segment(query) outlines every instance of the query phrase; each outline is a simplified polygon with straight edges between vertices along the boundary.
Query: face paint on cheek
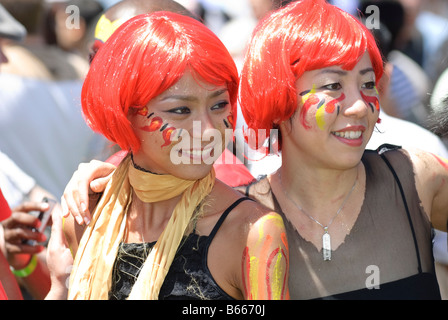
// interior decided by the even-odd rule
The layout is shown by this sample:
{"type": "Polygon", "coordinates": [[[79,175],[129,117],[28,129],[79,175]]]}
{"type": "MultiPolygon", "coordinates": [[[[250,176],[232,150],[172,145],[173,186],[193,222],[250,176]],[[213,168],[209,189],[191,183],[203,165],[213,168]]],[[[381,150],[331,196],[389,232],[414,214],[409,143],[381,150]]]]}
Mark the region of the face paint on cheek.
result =
{"type": "Polygon", "coordinates": [[[368,104],[373,114],[375,112],[375,108],[378,112],[380,111],[380,107],[378,98],[374,96],[367,96],[362,92],[360,92],[361,95],[364,101],[368,104]]]}
{"type": "MultiPolygon", "coordinates": [[[[137,114],[143,116],[147,116],[148,114],[148,110],[147,106],[146,106],[142,107],[143,108],[137,110],[137,114]]],[[[150,117],[149,115],[148,118],[150,117]]]]}
{"type": "Polygon", "coordinates": [[[336,110],[337,110],[337,114],[339,114],[339,105],[335,105],[338,103],[344,100],[345,96],[343,92],[340,97],[337,98],[332,100],[326,104],[322,107],[322,105],[325,101],[326,100],[322,100],[319,104],[318,109],[316,113],[316,122],[318,126],[321,130],[324,130],[325,125],[325,121],[324,119],[325,113],[332,114],[336,110]]]}
{"type": "Polygon", "coordinates": [[[332,100],[327,104],[326,105],[325,109],[327,113],[333,113],[335,110],[337,102],[338,103],[344,100],[345,98],[345,96],[343,92],[340,97],[337,98],[332,100]]]}
{"type": "Polygon", "coordinates": [[[153,132],[161,128],[163,122],[162,118],[158,117],[154,117],[153,119],[152,117],[150,124],[139,128],[141,129],[141,130],[149,132],[153,132]]]}
{"type": "Polygon", "coordinates": [[[150,118],[152,118],[150,123],[151,124],[140,127],[140,131],[141,130],[148,132],[154,132],[158,131],[162,132],[162,137],[164,141],[165,142],[161,145],[161,149],[162,148],[171,144],[171,137],[172,133],[177,129],[174,127],[168,127],[168,123],[163,124],[163,120],[161,117],[155,116],[157,117],[152,117],[154,113],[152,113],[148,115],[148,111],[146,107],[144,107],[137,112],[137,114],[144,116],[149,119],[150,118]]]}
{"type": "Polygon", "coordinates": [[[164,143],[161,147],[162,148],[171,144],[171,137],[172,133],[177,129],[173,127],[168,127],[162,131],[162,136],[165,142],[164,143]]]}
{"type": "Polygon", "coordinates": [[[305,129],[309,129],[312,127],[307,124],[306,120],[306,116],[309,110],[312,106],[316,104],[320,101],[318,97],[315,94],[316,90],[316,86],[314,84],[311,90],[309,90],[305,91],[299,94],[301,97],[302,108],[300,112],[300,120],[302,124],[305,129]]]}
{"type": "Polygon", "coordinates": [[[231,114],[226,118],[228,119],[223,119],[224,125],[225,123],[226,128],[233,128],[234,126],[234,119],[232,114],[231,114]]]}
{"type": "Polygon", "coordinates": [[[340,102],[345,99],[345,95],[342,93],[340,97],[332,100],[329,102],[325,104],[325,100],[323,99],[320,101],[318,107],[317,105],[316,118],[316,122],[319,129],[324,130],[325,126],[325,114],[328,113],[333,113],[336,109],[339,116],[339,105],[336,106],[337,103],[340,102]]]}

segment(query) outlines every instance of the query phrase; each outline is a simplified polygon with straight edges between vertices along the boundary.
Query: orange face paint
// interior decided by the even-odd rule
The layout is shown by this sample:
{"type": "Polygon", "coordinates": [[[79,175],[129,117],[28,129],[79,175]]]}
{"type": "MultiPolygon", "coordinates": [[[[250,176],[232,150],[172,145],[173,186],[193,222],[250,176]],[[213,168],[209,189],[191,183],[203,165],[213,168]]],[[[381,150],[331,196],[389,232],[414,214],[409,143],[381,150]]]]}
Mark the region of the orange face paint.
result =
{"type": "Polygon", "coordinates": [[[228,114],[230,115],[225,119],[223,119],[223,122],[226,128],[234,128],[234,119],[232,114],[228,114]]]}
{"type": "Polygon", "coordinates": [[[151,132],[153,132],[161,128],[163,122],[162,118],[158,117],[154,117],[153,119],[152,117],[150,124],[146,126],[141,127],[140,129],[144,131],[151,132]]]}
{"type": "Polygon", "coordinates": [[[171,144],[171,134],[177,129],[174,127],[170,127],[168,123],[163,124],[163,120],[162,118],[157,116],[153,117],[154,113],[152,113],[148,115],[148,110],[146,106],[137,111],[138,116],[139,115],[144,116],[149,119],[150,118],[151,118],[151,122],[147,125],[140,127],[141,130],[149,132],[154,132],[158,130],[162,133],[162,137],[165,143],[161,145],[161,149],[162,148],[171,144]]]}

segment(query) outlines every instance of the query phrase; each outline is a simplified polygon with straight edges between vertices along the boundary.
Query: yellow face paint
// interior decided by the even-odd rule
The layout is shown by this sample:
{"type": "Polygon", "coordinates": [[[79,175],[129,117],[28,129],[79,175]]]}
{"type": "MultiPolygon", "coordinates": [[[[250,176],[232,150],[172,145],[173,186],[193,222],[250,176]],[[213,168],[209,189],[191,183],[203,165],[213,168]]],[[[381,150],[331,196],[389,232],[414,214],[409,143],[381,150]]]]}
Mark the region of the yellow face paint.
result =
{"type": "Polygon", "coordinates": [[[317,105],[317,110],[315,114],[315,118],[319,129],[324,130],[325,124],[325,113],[333,113],[337,109],[339,113],[339,106],[335,105],[339,102],[345,99],[343,92],[339,98],[333,99],[329,102],[325,104],[325,98],[322,98],[315,94],[316,90],[316,85],[313,85],[312,90],[301,93],[302,107],[300,114],[300,118],[303,126],[307,129],[311,128],[306,122],[306,115],[311,107],[314,105],[317,105]]]}
{"type": "Polygon", "coordinates": [[[107,40],[113,33],[125,20],[121,19],[117,19],[112,22],[103,14],[100,18],[96,26],[95,31],[95,39],[102,41],[103,43],[107,41],[107,40]]]}
{"type": "Polygon", "coordinates": [[[325,118],[324,120],[325,112],[325,105],[322,104],[318,105],[318,108],[315,115],[317,126],[318,124],[319,129],[324,130],[325,124],[325,118]]]}

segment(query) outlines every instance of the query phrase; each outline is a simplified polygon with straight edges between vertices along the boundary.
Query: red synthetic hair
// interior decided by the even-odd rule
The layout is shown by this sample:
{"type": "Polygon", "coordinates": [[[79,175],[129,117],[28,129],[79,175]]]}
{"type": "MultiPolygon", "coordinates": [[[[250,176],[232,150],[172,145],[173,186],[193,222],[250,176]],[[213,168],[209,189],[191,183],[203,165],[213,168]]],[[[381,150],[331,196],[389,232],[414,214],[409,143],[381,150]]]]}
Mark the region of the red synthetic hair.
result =
{"type": "Polygon", "coordinates": [[[183,75],[187,68],[200,80],[217,86],[226,85],[229,91],[233,117],[237,117],[236,106],[238,90],[238,72],[232,57],[216,35],[201,23],[190,17],[170,12],[157,12],[139,15],[127,21],[117,29],[96,54],[84,83],[81,98],[83,114],[88,125],[94,130],[117,144],[124,150],[138,151],[140,144],[127,117],[129,108],[140,108],[146,106],[149,101],[162,93],[177,82],[183,75]]]}
{"type": "MultiPolygon", "coordinates": [[[[298,103],[295,82],[304,72],[337,65],[349,71],[354,67],[366,51],[369,53],[377,83],[383,74],[383,60],[372,33],[358,20],[340,9],[321,0],[305,0],[294,2],[266,16],[255,29],[246,54],[246,59],[242,70],[240,84],[240,102],[243,114],[248,127],[256,131],[264,129],[268,138],[270,129],[278,127],[279,123],[290,118],[297,109],[298,103]]],[[[282,149],[280,136],[278,150],[282,149]]],[[[257,141],[258,145],[264,141],[257,141]]]]}

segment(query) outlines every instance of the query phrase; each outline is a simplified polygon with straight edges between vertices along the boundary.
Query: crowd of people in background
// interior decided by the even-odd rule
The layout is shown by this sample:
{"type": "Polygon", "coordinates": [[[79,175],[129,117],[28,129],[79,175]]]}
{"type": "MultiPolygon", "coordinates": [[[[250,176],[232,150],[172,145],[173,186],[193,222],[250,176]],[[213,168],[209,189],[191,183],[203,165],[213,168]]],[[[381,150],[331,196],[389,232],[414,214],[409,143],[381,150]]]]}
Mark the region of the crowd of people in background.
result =
{"type": "MultiPolygon", "coordinates": [[[[0,0],[0,30],[0,114],[0,191],[8,205],[0,207],[9,214],[0,214],[1,221],[0,244],[1,254],[0,275],[6,272],[3,260],[7,260],[22,292],[14,290],[14,285],[0,277],[0,283],[10,292],[9,299],[44,299],[50,289],[50,272],[46,265],[46,249],[50,231],[48,227],[44,235],[29,231],[39,224],[35,213],[47,208],[42,202],[43,197],[50,197],[59,201],[67,184],[80,163],[98,160],[113,162],[110,157],[115,156],[119,148],[87,126],[81,110],[81,92],[83,83],[89,69],[95,46],[95,29],[102,14],[120,1],[112,0],[0,0]],[[35,280],[14,271],[28,270],[32,260],[35,280]],[[24,244],[23,240],[37,240],[38,244],[32,245],[24,244]],[[6,23],[19,29],[2,29],[6,23]]],[[[384,143],[418,148],[448,159],[448,131],[440,116],[448,106],[448,2],[441,0],[328,0],[364,22],[372,12],[366,9],[372,5],[379,9],[380,26],[371,30],[375,37],[384,59],[384,74],[378,85],[381,107],[378,122],[367,148],[374,150],[384,143]]],[[[232,56],[239,71],[243,70],[243,62],[249,40],[257,24],[270,12],[295,1],[269,0],[178,0],[192,15],[201,21],[219,37],[232,56]]],[[[234,156],[245,183],[278,170],[282,163],[282,154],[265,155],[251,149],[237,130],[235,140],[225,152],[234,156]]],[[[448,250],[445,232],[435,231],[433,250],[436,272],[442,298],[448,300],[448,250]]],[[[241,109],[238,105],[236,128],[244,128],[246,123],[241,109]]],[[[7,296],[0,291],[0,298],[7,296]]]]}

